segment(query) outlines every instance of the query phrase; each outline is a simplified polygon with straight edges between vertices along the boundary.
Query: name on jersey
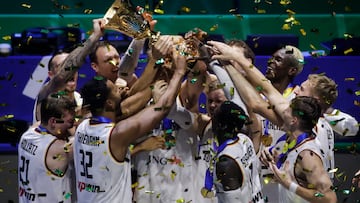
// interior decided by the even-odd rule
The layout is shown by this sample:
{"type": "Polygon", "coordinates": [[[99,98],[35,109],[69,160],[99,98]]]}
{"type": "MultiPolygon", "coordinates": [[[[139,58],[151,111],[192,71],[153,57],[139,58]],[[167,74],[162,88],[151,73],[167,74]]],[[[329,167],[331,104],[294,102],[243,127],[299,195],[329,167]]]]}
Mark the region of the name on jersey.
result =
{"type": "Polygon", "coordinates": [[[79,132],[77,132],[77,139],[79,143],[91,146],[98,146],[104,142],[102,141],[101,141],[99,136],[90,136],[86,134],[79,132]]]}
{"type": "Polygon", "coordinates": [[[33,142],[28,142],[28,141],[24,139],[23,141],[22,139],[21,145],[20,145],[23,150],[28,152],[29,153],[33,155],[35,155],[36,149],[37,151],[38,146],[32,143],[33,142]]]}
{"type": "Polygon", "coordinates": [[[276,130],[281,130],[279,126],[276,125],[271,122],[268,123],[268,125],[266,125],[266,120],[262,120],[263,128],[265,129],[267,126],[267,129],[276,130]]]}
{"type": "Polygon", "coordinates": [[[241,159],[241,163],[245,166],[247,167],[249,163],[248,163],[251,156],[253,156],[254,152],[253,154],[254,151],[252,146],[250,145],[247,149],[247,151],[243,157],[241,159]]]}
{"type": "Polygon", "coordinates": [[[95,193],[106,192],[103,190],[101,190],[100,186],[91,184],[89,183],[87,183],[79,181],[78,184],[78,188],[80,192],[84,191],[93,192],[91,193],[95,193]]]}

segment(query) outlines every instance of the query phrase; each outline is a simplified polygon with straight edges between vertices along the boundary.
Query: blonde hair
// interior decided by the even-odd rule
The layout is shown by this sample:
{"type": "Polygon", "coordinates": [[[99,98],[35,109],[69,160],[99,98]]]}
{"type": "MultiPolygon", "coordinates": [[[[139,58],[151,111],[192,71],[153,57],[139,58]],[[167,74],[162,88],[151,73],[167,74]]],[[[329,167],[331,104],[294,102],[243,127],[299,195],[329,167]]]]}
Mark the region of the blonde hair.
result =
{"type": "Polygon", "coordinates": [[[323,110],[327,109],[334,103],[338,96],[337,84],[333,80],[322,74],[309,74],[308,79],[313,86],[313,93],[317,96],[318,96],[320,100],[320,104],[323,110]]]}
{"type": "Polygon", "coordinates": [[[304,57],[302,53],[297,47],[290,45],[286,45],[284,48],[286,52],[287,53],[292,55],[297,62],[295,66],[297,68],[297,72],[296,75],[300,74],[302,72],[304,63],[304,57]]]}

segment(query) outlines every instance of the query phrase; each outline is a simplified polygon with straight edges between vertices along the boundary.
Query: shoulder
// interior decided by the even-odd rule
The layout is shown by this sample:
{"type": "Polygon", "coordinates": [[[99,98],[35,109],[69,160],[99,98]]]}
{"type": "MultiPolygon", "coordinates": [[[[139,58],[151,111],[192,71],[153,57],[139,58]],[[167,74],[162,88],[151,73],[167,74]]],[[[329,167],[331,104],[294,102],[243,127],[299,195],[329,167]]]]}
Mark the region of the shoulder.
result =
{"type": "Polygon", "coordinates": [[[297,159],[297,163],[306,168],[310,170],[310,168],[315,168],[321,166],[322,168],[323,164],[322,159],[320,155],[314,150],[310,149],[303,149],[298,155],[297,159]]]}

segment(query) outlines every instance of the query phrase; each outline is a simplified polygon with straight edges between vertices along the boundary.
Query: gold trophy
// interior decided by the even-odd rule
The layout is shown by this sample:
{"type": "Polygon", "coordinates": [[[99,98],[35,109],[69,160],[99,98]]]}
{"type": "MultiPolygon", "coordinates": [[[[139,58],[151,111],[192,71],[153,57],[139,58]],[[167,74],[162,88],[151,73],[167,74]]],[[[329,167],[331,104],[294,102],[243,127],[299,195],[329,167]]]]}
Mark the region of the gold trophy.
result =
{"type": "Polygon", "coordinates": [[[115,0],[104,16],[107,22],[105,26],[106,29],[117,31],[136,39],[142,39],[149,38],[153,41],[156,41],[160,34],[159,32],[157,33],[153,32],[150,28],[149,22],[145,19],[142,14],[145,10],[139,7],[135,9],[131,4],[129,0],[115,0]]]}
{"type": "MultiPolygon", "coordinates": [[[[137,39],[143,39],[147,38],[150,39],[150,43],[154,44],[160,36],[160,32],[156,32],[152,31],[149,23],[152,19],[151,15],[145,12],[143,8],[139,7],[134,8],[129,0],[115,0],[104,16],[107,22],[106,21],[105,29],[117,31],[122,33],[130,37],[137,39]],[[145,18],[150,15],[150,20],[145,18]]],[[[177,51],[181,54],[185,55],[189,59],[199,58],[200,55],[199,50],[199,39],[196,39],[196,34],[186,39],[178,38],[174,36],[174,42],[177,51]]]]}

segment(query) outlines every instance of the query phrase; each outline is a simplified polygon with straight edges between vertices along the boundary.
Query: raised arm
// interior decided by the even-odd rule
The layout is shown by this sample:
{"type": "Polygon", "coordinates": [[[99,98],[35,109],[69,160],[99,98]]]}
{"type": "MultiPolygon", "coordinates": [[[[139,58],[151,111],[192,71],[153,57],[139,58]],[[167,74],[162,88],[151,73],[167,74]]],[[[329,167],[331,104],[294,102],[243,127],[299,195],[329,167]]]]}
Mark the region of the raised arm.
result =
{"type": "Polygon", "coordinates": [[[121,58],[119,71],[118,73],[118,77],[123,78],[126,82],[127,80],[127,84],[132,84],[136,81],[132,81],[135,79],[133,75],[137,66],[140,55],[144,47],[145,39],[139,40],[135,39],[134,38],[128,47],[123,57],[121,58]]]}
{"type": "Polygon", "coordinates": [[[83,64],[87,56],[91,51],[94,45],[103,35],[104,31],[105,19],[93,19],[93,32],[86,41],[75,49],[67,56],[65,60],[61,65],[59,70],[52,80],[49,81],[48,85],[44,86],[40,91],[38,95],[38,102],[40,102],[50,94],[59,90],[63,88],[66,83],[83,64]]]}
{"type": "MultiPolygon", "coordinates": [[[[121,102],[121,108],[122,114],[120,119],[123,119],[133,115],[141,110],[148,102],[152,95],[151,91],[150,86],[158,70],[155,66],[156,59],[152,56],[149,56],[149,60],[146,67],[144,72],[140,78],[136,82],[130,90],[129,93],[130,96],[121,102]]],[[[152,49],[159,53],[154,57],[158,58],[168,53],[172,46],[171,36],[162,36],[154,46],[152,49]]]]}
{"type": "Polygon", "coordinates": [[[181,81],[182,80],[186,70],[186,61],[185,57],[177,53],[173,49],[173,61],[176,68],[172,78],[165,93],[160,97],[159,101],[152,106],[146,108],[133,116],[130,117],[117,123],[112,133],[112,140],[110,144],[114,156],[119,160],[123,160],[126,154],[129,145],[135,140],[140,137],[144,135],[158,125],[162,119],[166,116],[174,102],[179,90],[181,81]]]}
{"type": "Polygon", "coordinates": [[[213,61],[209,64],[209,69],[212,70],[218,79],[220,83],[224,85],[223,89],[226,97],[227,97],[228,100],[232,101],[244,109],[245,113],[248,114],[247,108],[245,106],[244,102],[241,98],[239,94],[237,89],[231,89],[234,88],[233,78],[231,78],[227,71],[223,68],[225,68],[225,66],[221,67],[221,66],[217,60],[213,61]]]}
{"type": "Polygon", "coordinates": [[[236,70],[234,66],[230,65],[229,65],[224,66],[224,67],[234,84],[235,89],[239,92],[241,98],[244,102],[248,110],[259,114],[265,118],[269,119],[271,122],[277,124],[278,126],[282,126],[283,120],[275,113],[273,109],[269,103],[265,101],[265,99],[261,97],[258,90],[256,90],[238,70],[236,70]]]}
{"type": "Polygon", "coordinates": [[[231,62],[235,62],[239,63],[243,70],[246,74],[248,81],[258,90],[265,95],[275,111],[279,116],[282,116],[285,109],[289,107],[289,102],[274,88],[270,82],[250,61],[245,58],[244,53],[244,48],[234,48],[221,42],[210,41],[209,44],[213,46],[216,54],[212,56],[212,59],[226,60],[231,62]]]}

